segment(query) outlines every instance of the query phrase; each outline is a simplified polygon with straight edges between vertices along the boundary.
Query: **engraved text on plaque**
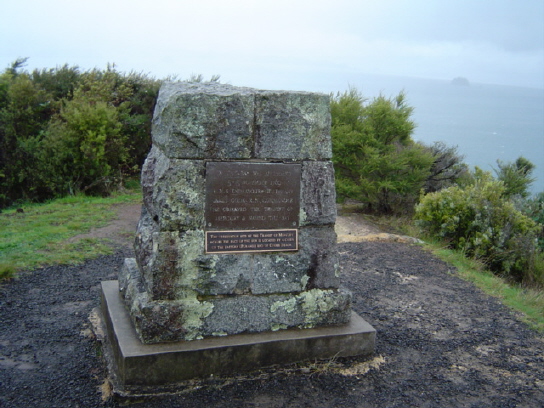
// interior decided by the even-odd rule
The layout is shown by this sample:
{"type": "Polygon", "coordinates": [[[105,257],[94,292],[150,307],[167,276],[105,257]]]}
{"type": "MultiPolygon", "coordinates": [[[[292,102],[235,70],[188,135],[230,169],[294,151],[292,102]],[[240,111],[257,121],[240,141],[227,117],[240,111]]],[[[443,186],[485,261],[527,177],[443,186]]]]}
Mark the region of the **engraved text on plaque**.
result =
{"type": "Polygon", "coordinates": [[[288,163],[209,162],[206,166],[206,205],[205,209],[206,235],[206,252],[298,251],[298,235],[297,231],[299,216],[300,184],[301,165],[288,163]]]}

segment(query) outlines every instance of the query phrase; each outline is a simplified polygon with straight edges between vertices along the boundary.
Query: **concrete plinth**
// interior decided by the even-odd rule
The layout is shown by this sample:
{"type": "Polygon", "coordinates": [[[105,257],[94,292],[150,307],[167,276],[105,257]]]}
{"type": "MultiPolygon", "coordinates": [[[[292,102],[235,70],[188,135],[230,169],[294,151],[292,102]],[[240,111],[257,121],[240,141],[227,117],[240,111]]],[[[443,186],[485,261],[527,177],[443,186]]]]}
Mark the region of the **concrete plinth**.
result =
{"type": "Polygon", "coordinates": [[[166,386],[190,379],[246,372],[277,364],[285,364],[307,360],[372,354],[375,346],[375,329],[354,312],[348,325],[321,327],[310,329],[294,329],[248,334],[242,334],[191,341],[182,341],[173,343],[143,344],[138,337],[120,296],[118,281],[104,281],[102,285],[102,301],[101,308],[107,333],[107,342],[111,347],[111,358],[110,365],[115,388],[123,392],[145,388],[166,386]]]}

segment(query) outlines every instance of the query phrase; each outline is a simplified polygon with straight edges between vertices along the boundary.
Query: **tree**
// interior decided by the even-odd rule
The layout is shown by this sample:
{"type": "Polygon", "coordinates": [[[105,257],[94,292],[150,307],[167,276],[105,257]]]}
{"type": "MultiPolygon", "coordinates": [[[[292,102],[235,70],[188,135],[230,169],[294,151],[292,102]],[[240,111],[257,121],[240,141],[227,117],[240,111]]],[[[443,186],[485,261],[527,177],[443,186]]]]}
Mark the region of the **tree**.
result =
{"type": "Polygon", "coordinates": [[[532,175],[535,165],[524,157],[520,156],[514,163],[509,162],[505,163],[500,160],[497,160],[498,170],[494,169],[498,179],[504,183],[505,187],[504,195],[509,198],[518,195],[525,199],[530,195],[528,189],[535,179],[532,175]]]}
{"type": "Polygon", "coordinates": [[[39,179],[40,175],[35,172],[36,154],[39,150],[39,142],[52,112],[51,95],[36,85],[28,74],[20,71],[26,59],[16,61],[0,75],[0,207],[18,199],[30,199],[39,189],[39,179]]]}
{"type": "Polygon", "coordinates": [[[13,62],[10,65],[6,70],[5,73],[11,75],[12,77],[16,77],[20,73],[22,72],[22,68],[25,66],[28,59],[28,57],[23,57],[25,58],[18,58],[13,62]]]}
{"type": "Polygon", "coordinates": [[[50,94],[55,101],[59,101],[63,99],[71,99],[74,90],[80,82],[82,75],[78,67],[76,66],[70,67],[66,64],[63,66],[51,69],[37,69],[32,72],[31,78],[36,85],[50,94]]]}
{"type": "Polygon", "coordinates": [[[398,212],[410,212],[429,174],[433,159],[433,155],[411,139],[411,135],[416,124],[410,119],[413,109],[406,104],[405,95],[401,92],[396,98],[387,98],[381,95],[368,103],[357,90],[353,88],[342,94],[337,94],[331,101],[333,160],[335,166],[337,191],[339,199],[352,198],[365,203],[368,209],[383,213],[398,212]]]}
{"type": "Polygon", "coordinates": [[[128,135],[127,144],[130,160],[129,164],[131,168],[140,169],[148,153],[151,146],[151,127],[154,108],[161,82],[141,74],[131,73],[124,77],[124,81],[132,88],[132,94],[128,100],[130,109],[127,115],[121,116],[121,122],[123,125],[123,132],[128,135]]]}
{"type": "Polygon", "coordinates": [[[424,189],[425,193],[435,192],[454,185],[459,179],[468,173],[468,168],[466,164],[462,162],[463,156],[459,155],[457,151],[457,147],[450,147],[441,142],[435,142],[434,144],[425,148],[433,155],[433,163],[430,170],[430,173],[425,183],[424,189]]]}

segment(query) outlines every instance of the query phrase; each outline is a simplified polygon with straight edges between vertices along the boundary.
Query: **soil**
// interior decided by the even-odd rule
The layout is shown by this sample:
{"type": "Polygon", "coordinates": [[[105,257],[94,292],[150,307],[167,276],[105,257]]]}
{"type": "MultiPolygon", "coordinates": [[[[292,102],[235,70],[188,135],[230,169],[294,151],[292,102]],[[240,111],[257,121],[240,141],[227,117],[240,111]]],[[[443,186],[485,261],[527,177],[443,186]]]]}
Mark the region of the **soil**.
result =
{"type": "MultiPolygon", "coordinates": [[[[544,407],[544,338],[520,321],[516,314],[458,277],[454,268],[437,259],[407,238],[385,233],[356,214],[338,219],[339,248],[343,270],[343,284],[353,292],[353,309],[377,329],[376,354],[365,358],[348,358],[271,368],[237,378],[213,378],[183,384],[178,395],[166,395],[141,401],[136,407],[453,407],[544,407]]],[[[91,231],[92,236],[108,238],[117,246],[115,255],[100,257],[77,266],[54,266],[25,273],[0,287],[0,407],[117,407],[123,402],[112,398],[100,345],[91,329],[96,316],[93,312],[99,304],[100,281],[115,279],[124,258],[131,255],[131,238],[127,237],[127,231],[134,231],[139,215],[139,206],[119,206],[120,218],[112,226],[91,231]]]]}
{"type": "Polygon", "coordinates": [[[134,235],[141,213],[142,204],[121,204],[116,206],[117,213],[117,217],[105,226],[97,228],[93,228],[90,232],[78,235],[69,240],[71,243],[84,238],[93,238],[106,240],[115,247],[121,247],[131,249],[133,244],[134,235]]]}

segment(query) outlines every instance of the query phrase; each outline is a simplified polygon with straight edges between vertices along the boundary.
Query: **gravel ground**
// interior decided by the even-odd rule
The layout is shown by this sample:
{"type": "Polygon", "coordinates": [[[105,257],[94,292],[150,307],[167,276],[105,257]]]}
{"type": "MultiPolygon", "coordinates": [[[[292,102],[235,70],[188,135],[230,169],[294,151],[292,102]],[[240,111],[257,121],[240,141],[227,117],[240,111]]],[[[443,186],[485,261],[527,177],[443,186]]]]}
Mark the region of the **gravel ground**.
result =
{"type": "MultiPolygon", "coordinates": [[[[544,407],[544,343],[543,338],[519,321],[515,315],[498,302],[456,277],[454,270],[417,246],[404,243],[380,242],[361,242],[339,244],[344,272],[344,285],[354,293],[354,309],[378,330],[376,354],[368,358],[351,358],[274,368],[243,377],[213,379],[184,385],[182,394],[158,397],[138,403],[137,407],[417,407],[544,407]]],[[[55,266],[28,273],[0,287],[0,407],[116,407],[121,403],[109,397],[108,388],[103,386],[106,375],[100,344],[91,334],[89,316],[99,302],[99,281],[115,278],[124,258],[131,255],[128,250],[121,250],[116,255],[101,257],[79,266],[55,266]]]]}

